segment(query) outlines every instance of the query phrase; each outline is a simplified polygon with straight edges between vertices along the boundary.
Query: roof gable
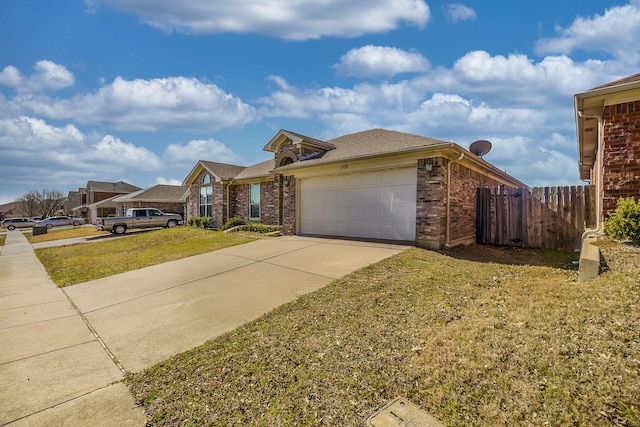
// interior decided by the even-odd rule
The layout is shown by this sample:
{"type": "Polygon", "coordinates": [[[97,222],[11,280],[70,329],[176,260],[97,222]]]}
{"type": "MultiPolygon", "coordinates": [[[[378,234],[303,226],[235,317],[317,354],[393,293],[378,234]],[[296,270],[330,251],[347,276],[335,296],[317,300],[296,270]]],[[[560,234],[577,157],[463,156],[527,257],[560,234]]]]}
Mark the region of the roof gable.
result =
{"type": "Polygon", "coordinates": [[[287,130],[282,129],[266,144],[263,150],[276,153],[279,145],[289,139],[293,142],[294,145],[301,145],[309,147],[318,148],[325,150],[331,150],[335,148],[333,145],[324,141],[287,130]]]}
{"type": "Polygon", "coordinates": [[[191,171],[183,181],[183,185],[186,186],[193,184],[197,176],[204,170],[214,177],[215,181],[219,181],[232,179],[243,170],[246,168],[244,166],[240,166],[209,161],[199,160],[191,171]]]}

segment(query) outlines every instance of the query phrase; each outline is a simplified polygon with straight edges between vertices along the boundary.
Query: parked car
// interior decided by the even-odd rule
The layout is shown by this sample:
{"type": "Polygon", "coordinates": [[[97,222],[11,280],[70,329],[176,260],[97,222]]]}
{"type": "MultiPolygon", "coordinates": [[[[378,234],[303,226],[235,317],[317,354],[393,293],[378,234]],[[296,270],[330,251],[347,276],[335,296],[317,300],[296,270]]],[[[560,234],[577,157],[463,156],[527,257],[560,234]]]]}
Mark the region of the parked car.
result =
{"type": "Polygon", "coordinates": [[[35,221],[29,218],[7,218],[1,222],[2,227],[5,227],[10,230],[14,230],[16,228],[20,228],[33,227],[36,223],[35,221]]]}
{"type": "Polygon", "coordinates": [[[49,229],[56,226],[63,226],[68,225],[79,226],[85,223],[83,219],[81,218],[65,216],[56,216],[52,217],[49,217],[43,220],[36,222],[35,226],[40,227],[45,227],[49,229]]]}
{"type": "Polygon", "coordinates": [[[134,228],[145,228],[164,227],[171,228],[183,224],[182,216],[178,214],[164,213],[157,209],[152,208],[148,209],[142,208],[131,208],[126,211],[125,217],[114,217],[98,218],[96,225],[97,230],[104,230],[109,231],[115,234],[121,234],[125,233],[127,229],[134,228]]]}

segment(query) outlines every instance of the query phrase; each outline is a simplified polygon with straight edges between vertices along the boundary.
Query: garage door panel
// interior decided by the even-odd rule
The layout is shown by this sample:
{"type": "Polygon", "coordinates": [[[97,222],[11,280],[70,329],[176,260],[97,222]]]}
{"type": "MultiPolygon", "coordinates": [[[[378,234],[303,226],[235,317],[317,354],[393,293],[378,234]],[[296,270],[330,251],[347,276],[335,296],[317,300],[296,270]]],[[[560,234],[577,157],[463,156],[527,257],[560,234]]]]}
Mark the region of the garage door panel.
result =
{"type": "Polygon", "coordinates": [[[304,179],[300,180],[300,232],[304,234],[320,234],[340,236],[402,240],[415,240],[416,192],[416,168],[403,168],[390,170],[304,179]]]}

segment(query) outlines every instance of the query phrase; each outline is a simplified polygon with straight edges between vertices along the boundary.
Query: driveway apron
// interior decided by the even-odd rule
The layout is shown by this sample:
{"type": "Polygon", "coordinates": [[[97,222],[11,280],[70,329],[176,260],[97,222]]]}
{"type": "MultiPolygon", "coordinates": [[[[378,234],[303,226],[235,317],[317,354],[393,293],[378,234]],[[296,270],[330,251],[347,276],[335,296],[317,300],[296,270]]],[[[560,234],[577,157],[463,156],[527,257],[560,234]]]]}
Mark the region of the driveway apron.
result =
{"type": "Polygon", "coordinates": [[[145,425],[145,416],[142,408],[137,407],[126,386],[120,382],[123,378],[123,372],[109,355],[100,341],[62,290],[53,284],[22,233],[15,230],[7,232],[5,246],[0,248],[0,425],[84,425],[105,426],[109,425],[140,426],[145,425]]]}

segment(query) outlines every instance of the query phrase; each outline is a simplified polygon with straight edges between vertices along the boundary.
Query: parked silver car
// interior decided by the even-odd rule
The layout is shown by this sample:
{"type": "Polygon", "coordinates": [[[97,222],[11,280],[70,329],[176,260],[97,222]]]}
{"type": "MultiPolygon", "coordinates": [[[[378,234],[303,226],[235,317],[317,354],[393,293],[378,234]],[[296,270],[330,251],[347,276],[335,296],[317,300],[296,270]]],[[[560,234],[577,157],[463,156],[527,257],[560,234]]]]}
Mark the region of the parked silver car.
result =
{"type": "Polygon", "coordinates": [[[49,217],[43,220],[36,222],[35,227],[45,227],[49,229],[56,226],[64,226],[68,225],[79,226],[85,224],[84,219],[75,217],[63,216],[56,216],[52,217],[49,217]]]}
{"type": "Polygon", "coordinates": [[[2,221],[1,225],[9,230],[13,230],[16,228],[22,228],[31,227],[35,225],[37,222],[29,218],[8,218],[2,221]]]}

